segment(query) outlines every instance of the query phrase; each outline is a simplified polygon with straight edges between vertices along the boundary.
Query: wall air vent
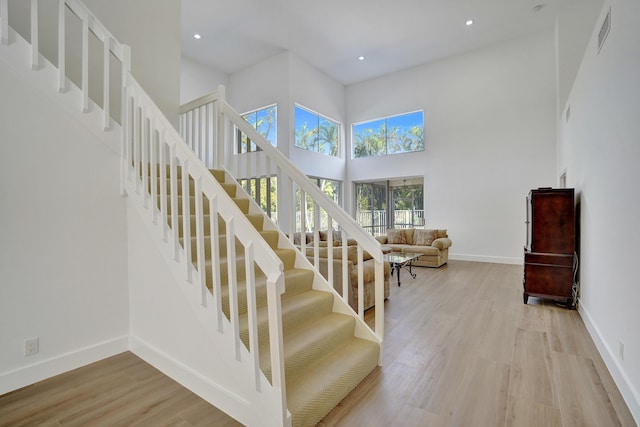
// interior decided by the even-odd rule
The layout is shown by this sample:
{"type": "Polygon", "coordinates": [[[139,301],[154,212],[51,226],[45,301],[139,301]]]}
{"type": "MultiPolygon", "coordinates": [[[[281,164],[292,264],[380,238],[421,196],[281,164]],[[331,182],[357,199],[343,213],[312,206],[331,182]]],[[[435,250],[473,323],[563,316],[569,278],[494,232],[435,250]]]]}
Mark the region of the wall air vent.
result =
{"type": "Polygon", "coordinates": [[[610,8],[604,20],[600,30],[598,34],[598,53],[599,53],[609,33],[611,26],[611,8],[610,8]]]}

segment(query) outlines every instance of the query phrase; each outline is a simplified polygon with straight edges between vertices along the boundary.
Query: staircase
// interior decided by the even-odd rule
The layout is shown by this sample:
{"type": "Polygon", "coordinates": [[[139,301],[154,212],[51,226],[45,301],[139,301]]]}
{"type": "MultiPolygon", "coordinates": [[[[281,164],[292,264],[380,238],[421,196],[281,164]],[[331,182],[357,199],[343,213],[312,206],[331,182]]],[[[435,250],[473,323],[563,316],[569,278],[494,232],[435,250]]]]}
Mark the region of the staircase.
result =
{"type": "MultiPolygon", "coordinates": [[[[154,344],[154,337],[136,337],[138,345],[130,350],[247,425],[314,426],[380,364],[384,319],[382,255],[378,243],[226,104],[222,88],[207,107],[215,112],[212,127],[205,134],[214,136],[212,141],[197,143],[201,152],[187,145],[130,73],[129,49],[117,41],[79,0],[59,0],[58,27],[58,59],[65,64],[65,28],[68,12],[83,26],[80,57],[83,80],[78,89],[67,77],[64,66],[51,65],[38,51],[38,1],[31,1],[31,45],[9,26],[7,0],[0,0],[0,49],[31,51],[29,55],[13,55],[17,58],[30,57],[34,75],[45,74],[43,88],[53,81],[50,74],[55,70],[57,87],[51,89],[79,99],[78,116],[101,111],[99,128],[120,141],[121,169],[121,190],[132,212],[136,212],[148,232],[149,247],[156,248],[182,295],[191,316],[180,322],[191,322],[184,332],[210,348],[203,365],[200,355],[170,350],[172,337],[154,344]],[[237,179],[274,174],[278,176],[278,192],[295,207],[292,196],[298,189],[302,198],[311,197],[315,204],[313,232],[319,236],[321,208],[330,229],[339,229],[345,243],[348,238],[357,241],[360,266],[365,250],[376,260],[376,302],[374,330],[364,322],[364,311],[349,308],[347,287],[338,293],[293,243],[294,224],[290,223],[285,233],[277,227],[239,185],[237,179]],[[97,105],[89,97],[88,34],[102,42],[104,57],[112,56],[121,62],[120,78],[122,94],[119,117],[114,117],[109,102],[111,80],[105,70],[103,100],[97,105]],[[228,137],[243,132],[262,152],[242,156],[228,148],[237,144],[228,137]]],[[[132,299],[131,305],[151,303],[132,299]]],[[[302,221],[302,231],[310,226],[302,221]]],[[[315,252],[319,250],[316,237],[315,252]]]]}
{"type": "MultiPolygon", "coordinates": [[[[354,337],[355,319],[350,315],[332,312],[334,296],[330,292],[313,290],[314,270],[296,267],[297,250],[278,247],[279,234],[276,230],[263,230],[263,221],[267,220],[264,214],[251,214],[248,207],[253,203],[239,186],[223,170],[211,170],[213,175],[282,261],[284,268],[284,280],[286,291],[282,296],[282,323],[284,346],[284,360],[287,396],[287,406],[290,412],[293,426],[314,426],[369,374],[378,364],[380,349],[378,343],[354,337]]],[[[259,271],[255,277],[258,341],[261,369],[271,382],[271,368],[269,348],[266,277],[259,271]]],[[[237,279],[237,302],[241,339],[245,346],[250,346],[246,276],[243,272],[244,258],[242,245],[236,245],[237,256],[234,261],[239,264],[237,279]]],[[[229,260],[225,249],[220,251],[222,305],[225,316],[230,317],[230,300],[227,267],[229,260]]],[[[219,234],[219,248],[227,248],[226,235],[219,234]]],[[[205,263],[212,263],[210,253],[205,253],[205,263]]],[[[213,289],[212,279],[207,277],[207,288],[213,289]]],[[[193,238],[191,243],[194,253],[197,243],[193,238]]],[[[219,230],[224,230],[222,220],[219,230]]]]}

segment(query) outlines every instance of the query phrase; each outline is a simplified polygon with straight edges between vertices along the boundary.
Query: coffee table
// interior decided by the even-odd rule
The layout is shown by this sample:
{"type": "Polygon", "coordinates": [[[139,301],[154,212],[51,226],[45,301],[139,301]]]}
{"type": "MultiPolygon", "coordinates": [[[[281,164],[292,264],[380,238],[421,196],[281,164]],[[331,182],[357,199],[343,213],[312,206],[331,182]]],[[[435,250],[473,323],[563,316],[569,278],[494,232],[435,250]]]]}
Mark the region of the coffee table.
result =
{"type": "Polygon", "coordinates": [[[422,255],[414,253],[390,252],[390,253],[382,255],[385,261],[389,262],[391,269],[392,277],[395,270],[397,273],[397,282],[399,287],[401,285],[400,276],[400,271],[403,267],[408,270],[410,274],[415,280],[416,274],[412,272],[412,262],[422,255]]]}

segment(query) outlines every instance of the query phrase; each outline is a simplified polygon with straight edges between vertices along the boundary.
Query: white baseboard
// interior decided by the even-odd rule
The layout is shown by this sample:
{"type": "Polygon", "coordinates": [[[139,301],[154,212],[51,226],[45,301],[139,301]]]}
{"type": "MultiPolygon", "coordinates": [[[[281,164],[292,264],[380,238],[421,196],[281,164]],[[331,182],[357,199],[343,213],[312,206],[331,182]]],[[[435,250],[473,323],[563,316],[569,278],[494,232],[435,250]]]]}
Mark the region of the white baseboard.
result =
{"type": "Polygon", "coordinates": [[[636,424],[640,425],[640,395],[629,379],[619,362],[615,352],[608,346],[602,335],[581,300],[578,306],[578,310],[585,325],[598,350],[621,393],[634,418],[636,424]]]}
{"type": "Polygon", "coordinates": [[[245,419],[241,418],[243,414],[247,415],[251,413],[249,409],[250,403],[246,400],[212,382],[197,372],[151,345],[136,337],[130,335],[129,342],[129,347],[130,351],[163,373],[232,417],[241,423],[246,425],[251,422],[249,418],[245,419]]]}
{"type": "Polygon", "coordinates": [[[452,260],[469,261],[490,263],[507,264],[519,265],[523,265],[523,257],[501,257],[495,256],[473,255],[465,254],[449,253],[449,259],[452,260]]]}
{"type": "Polygon", "coordinates": [[[71,352],[40,361],[36,363],[6,372],[0,374],[0,395],[10,392],[57,375],[118,354],[128,350],[128,337],[124,336],[100,343],[71,352]]]}

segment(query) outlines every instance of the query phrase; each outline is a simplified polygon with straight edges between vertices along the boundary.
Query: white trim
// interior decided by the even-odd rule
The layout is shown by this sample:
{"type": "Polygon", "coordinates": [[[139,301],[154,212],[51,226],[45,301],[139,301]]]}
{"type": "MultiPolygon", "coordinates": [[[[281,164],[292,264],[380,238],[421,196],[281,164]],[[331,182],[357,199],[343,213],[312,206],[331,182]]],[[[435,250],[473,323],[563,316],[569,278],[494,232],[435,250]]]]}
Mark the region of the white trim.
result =
{"type": "Polygon", "coordinates": [[[111,340],[102,342],[67,353],[59,355],[37,362],[33,364],[0,374],[0,395],[13,391],[60,374],[104,359],[126,351],[128,350],[128,337],[125,335],[111,340]]]}
{"type": "Polygon", "coordinates": [[[459,254],[449,253],[449,259],[452,260],[468,261],[481,262],[491,263],[506,264],[523,265],[523,258],[519,257],[509,257],[489,256],[479,255],[463,254],[459,254]]]}
{"type": "Polygon", "coordinates": [[[640,394],[633,384],[620,364],[615,352],[607,345],[606,341],[581,300],[579,300],[578,311],[587,329],[607,367],[616,384],[636,423],[640,425],[640,394]]]}

